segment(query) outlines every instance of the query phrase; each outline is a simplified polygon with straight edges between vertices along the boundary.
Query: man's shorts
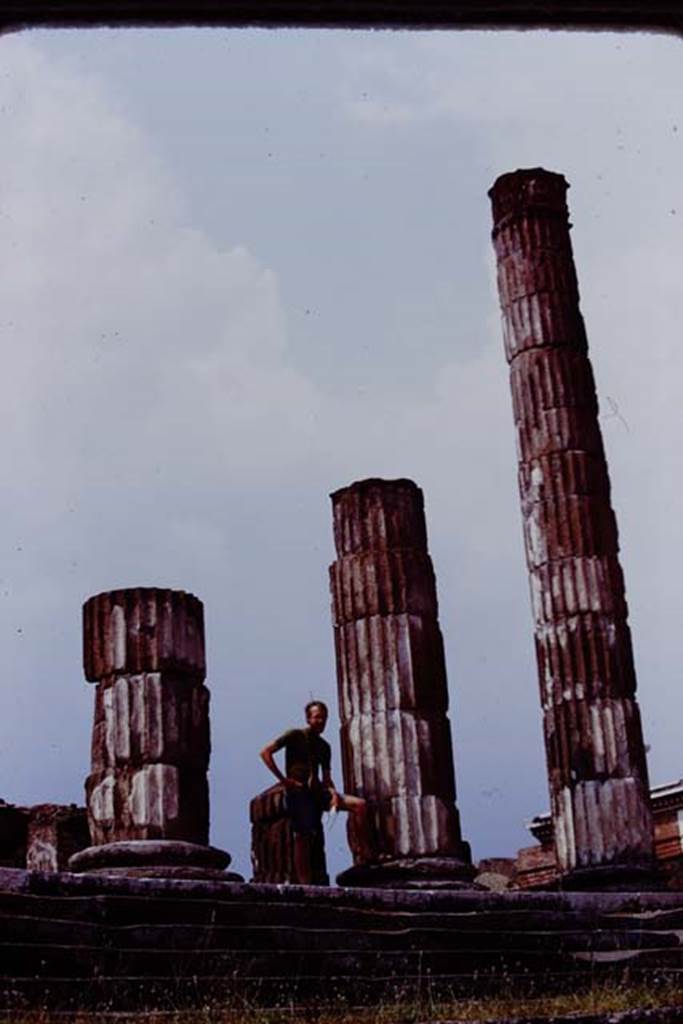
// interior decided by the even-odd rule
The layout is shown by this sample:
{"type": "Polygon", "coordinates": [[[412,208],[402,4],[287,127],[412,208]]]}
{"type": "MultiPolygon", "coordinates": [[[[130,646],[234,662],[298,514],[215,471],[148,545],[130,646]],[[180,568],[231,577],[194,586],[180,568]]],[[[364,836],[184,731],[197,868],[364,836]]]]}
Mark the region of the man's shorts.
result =
{"type": "Polygon", "coordinates": [[[332,795],[329,790],[323,789],[315,792],[307,788],[287,789],[285,796],[285,807],[292,824],[293,832],[298,835],[308,835],[314,832],[319,828],[323,811],[328,811],[331,805],[332,795]]]}

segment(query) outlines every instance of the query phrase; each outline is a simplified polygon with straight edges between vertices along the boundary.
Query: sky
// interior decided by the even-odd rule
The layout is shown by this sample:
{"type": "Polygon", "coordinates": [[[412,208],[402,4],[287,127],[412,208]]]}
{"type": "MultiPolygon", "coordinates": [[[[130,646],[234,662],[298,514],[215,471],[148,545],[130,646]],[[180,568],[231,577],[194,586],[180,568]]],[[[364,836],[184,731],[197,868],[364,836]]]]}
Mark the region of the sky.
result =
{"type": "MultiPolygon", "coordinates": [[[[33,31],[0,39],[0,340],[3,361],[0,377],[0,644],[4,667],[0,724],[0,798],[18,803],[83,801],[94,697],[81,666],[81,604],[98,591],[141,585],[189,589],[205,602],[209,686],[212,694],[212,843],[231,852],[235,869],[250,877],[248,800],[272,781],[256,755],[267,741],[298,722],[311,695],[327,700],[338,784],[338,720],[327,567],[334,558],[329,492],[365,476],[412,477],[423,489],[446,648],[460,815],[475,857],[510,855],[532,841],[523,824],[548,804],[510,401],[494,275],[487,191],[499,173],[539,165],[567,176],[575,256],[617,513],[652,783],[683,777],[680,751],[683,524],[681,493],[683,347],[680,343],[683,189],[681,150],[682,41],[673,37],[627,33],[155,30],[33,31]]],[[[326,838],[332,873],[349,865],[343,824],[333,823],[326,838]]]]}

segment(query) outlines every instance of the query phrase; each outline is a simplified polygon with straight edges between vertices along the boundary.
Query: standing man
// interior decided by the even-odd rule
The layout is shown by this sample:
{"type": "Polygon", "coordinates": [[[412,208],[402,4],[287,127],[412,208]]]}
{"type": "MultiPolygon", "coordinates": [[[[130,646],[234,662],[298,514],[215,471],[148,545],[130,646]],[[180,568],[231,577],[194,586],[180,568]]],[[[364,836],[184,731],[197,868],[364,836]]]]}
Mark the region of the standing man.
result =
{"type": "Polygon", "coordinates": [[[290,729],[262,749],[260,756],[266,766],[285,787],[285,801],[294,836],[294,867],[299,884],[310,884],[312,879],[311,860],[311,841],[320,826],[323,810],[344,810],[352,815],[350,835],[354,837],[354,863],[373,861],[373,852],[369,837],[369,824],[366,801],[357,797],[338,793],[331,776],[331,747],[322,737],[328,718],[328,708],[322,701],[312,700],[305,706],[306,727],[290,729]],[[285,751],[285,773],[281,772],[273,755],[283,747],[285,751]]]}

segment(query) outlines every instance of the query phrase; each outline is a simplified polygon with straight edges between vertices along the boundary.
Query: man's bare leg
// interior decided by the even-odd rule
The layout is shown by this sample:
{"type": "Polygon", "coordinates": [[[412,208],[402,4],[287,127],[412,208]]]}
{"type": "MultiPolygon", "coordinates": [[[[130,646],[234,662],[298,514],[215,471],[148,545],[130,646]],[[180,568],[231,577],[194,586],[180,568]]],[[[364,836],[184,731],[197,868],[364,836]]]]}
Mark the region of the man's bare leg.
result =
{"type": "Polygon", "coordinates": [[[367,803],[365,799],[345,794],[339,794],[338,809],[347,811],[350,817],[348,833],[354,859],[354,863],[366,863],[377,859],[377,852],[372,839],[370,819],[368,813],[367,803]]]}
{"type": "Polygon", "coordinates": [[[293,839],[294,869],[297,884],[312,885],[311,850],[312,837],[308,835],[299,835],[295,833],[293,839]]]}

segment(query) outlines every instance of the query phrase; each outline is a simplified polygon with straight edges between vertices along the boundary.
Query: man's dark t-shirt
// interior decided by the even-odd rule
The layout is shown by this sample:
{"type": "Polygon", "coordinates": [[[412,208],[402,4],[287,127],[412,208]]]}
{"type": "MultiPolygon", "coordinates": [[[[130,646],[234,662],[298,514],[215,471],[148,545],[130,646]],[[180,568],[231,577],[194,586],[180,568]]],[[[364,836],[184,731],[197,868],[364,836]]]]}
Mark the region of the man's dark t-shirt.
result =
{"type": "Polygon", "coordinates": [[[285,774],[290,777],[310,787],[320,781],[319,768],[324,772],[329,772],[331,763],[331,749],[328,743],[320,736],[309,729],[295,728],[284,733],[274,741],[274,751],[285,748],[285,774]]]}

